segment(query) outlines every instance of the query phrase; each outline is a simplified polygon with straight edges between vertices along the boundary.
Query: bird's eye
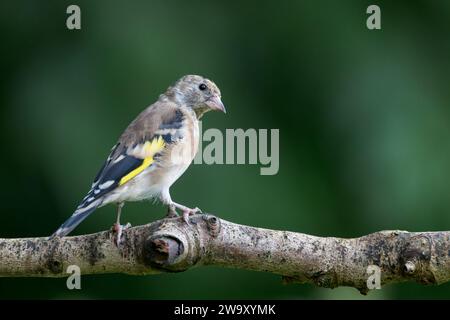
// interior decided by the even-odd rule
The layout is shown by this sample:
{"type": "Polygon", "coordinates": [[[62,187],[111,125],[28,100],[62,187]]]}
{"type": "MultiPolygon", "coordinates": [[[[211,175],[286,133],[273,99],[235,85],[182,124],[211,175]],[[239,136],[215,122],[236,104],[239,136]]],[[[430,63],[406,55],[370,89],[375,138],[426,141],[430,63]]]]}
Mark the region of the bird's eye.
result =
{"type": "Polygon", "coordinates": [[[199,89],[203,91],[204,89],[205,91],[207,87],[206,84],[203,83],[199,85],[199,89]]]}

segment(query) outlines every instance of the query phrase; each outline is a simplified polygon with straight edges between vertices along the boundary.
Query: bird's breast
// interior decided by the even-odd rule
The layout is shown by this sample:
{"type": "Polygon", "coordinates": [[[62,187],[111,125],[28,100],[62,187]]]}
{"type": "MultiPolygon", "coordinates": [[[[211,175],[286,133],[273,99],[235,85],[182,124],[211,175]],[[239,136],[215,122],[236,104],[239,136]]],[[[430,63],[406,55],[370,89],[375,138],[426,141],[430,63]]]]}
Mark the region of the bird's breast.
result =
{"type": "Polygon", "coordinates": [[[151,179],[151,183],[160,186],[161,189],[167,189],[184,173],[191,163],[195,156],[198,150],[199,134],[199,128],[198,121],[194,113],[184,109],[184,119],[182,127],[178,129],[179,131],[176,140],[166,145],[164,151],[158,156],[153,169],[149,168],[150,172],[147,178],[151,179]]]}

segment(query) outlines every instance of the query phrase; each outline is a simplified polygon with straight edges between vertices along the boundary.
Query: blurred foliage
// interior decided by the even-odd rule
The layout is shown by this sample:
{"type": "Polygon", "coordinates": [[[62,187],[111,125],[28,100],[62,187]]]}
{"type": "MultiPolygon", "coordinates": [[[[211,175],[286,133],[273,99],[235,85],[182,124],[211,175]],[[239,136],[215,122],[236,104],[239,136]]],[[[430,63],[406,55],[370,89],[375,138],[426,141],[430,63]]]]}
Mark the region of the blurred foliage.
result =
{"type": "MultiPolygon", "coordinates": [[[[403,229],[413,231],[450,230],[450,90],[450,1],[445,1],[246,1],[209,2],[203,1],[7,1],[0,4],[0,27],[2,31],[1,115],[2,167],[0,237],[45,236],[51,234],[71,213],[89,187],[92,179],[123,129],[143,108],[151,103],[174,81],[184,74],[201,74],[214,80],[221,89],[228,112],[226,116],[216,113],[206,115],[203,128],[280,128],[280,172],[274,176],[260,176],[257,165],[193,165],[172,188],[172,196],[179,202],[202,208],[234,222],[269,228],[290,230],[324,236],[354,237],[384,229],[403,229]],[[82,31],[68,31],[65,26],[67,5],[77,3],[82,9],[82,31]],[[366,27],[366,7],[375,2],[382,9],[382,31],[369,31],[366,27]]],[[[64,279],[0,279],[0,298],[330,298],[450,298],[450,284],[433,287],[410,284],[392,285],[363,297],[353,288],[321,289],[306,285],[282,285],[279,276],[246,271],[203,267],[179,274],[139,277],[120,275],[85,276],[82,280],[82,291],[67,291],[64,279]]],[[[165,208],[145,202],[125,205],[124,218],[135,226],[162,217],[165,208]]],[[[99,210],[76,229],[75,235],[107,229],[113,221],[116,208],[108,206],[99,210]]]]}

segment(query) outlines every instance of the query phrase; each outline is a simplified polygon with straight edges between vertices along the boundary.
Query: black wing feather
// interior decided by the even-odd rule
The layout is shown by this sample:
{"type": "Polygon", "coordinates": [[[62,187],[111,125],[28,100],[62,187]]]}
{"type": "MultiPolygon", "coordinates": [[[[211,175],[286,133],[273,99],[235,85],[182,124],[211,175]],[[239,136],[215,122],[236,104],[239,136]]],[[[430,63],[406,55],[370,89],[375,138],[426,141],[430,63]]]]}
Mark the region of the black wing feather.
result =
{"type": "Polygon", "coordinates": [[[123,159],[115,163],[112,161],[104,166],[104,168],[99,172],[97,181],[95,182],[93,186],[84,199],[78,207],[78,209],[85,207],[97,199],[101,197],[114,189],[118,186],[121,179],[123,177],[137,168],[143,163],[143,159],[141,159],[122,153],[123,159]],[[106,187],[100,187],[111,180],[111,183],[106,187]]]}

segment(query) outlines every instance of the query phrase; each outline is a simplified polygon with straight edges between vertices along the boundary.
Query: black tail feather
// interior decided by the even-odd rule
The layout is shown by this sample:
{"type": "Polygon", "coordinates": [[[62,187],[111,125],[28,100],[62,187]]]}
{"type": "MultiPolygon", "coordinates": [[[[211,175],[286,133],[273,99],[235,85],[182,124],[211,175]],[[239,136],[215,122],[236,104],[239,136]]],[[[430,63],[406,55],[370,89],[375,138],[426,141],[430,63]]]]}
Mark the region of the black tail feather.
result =
{"type": "Polygon", "coordinates": [[[51,239],[57,236],[61,237],[65,236],[71,232],[73,230],[86,218],[93,212],[101,205],[101,202],[99,198],[97,201],[91,204],[88,208],[84,209],[80,209],[78,210],[57,229],[49,238],[50,239],[51,239]]]}

